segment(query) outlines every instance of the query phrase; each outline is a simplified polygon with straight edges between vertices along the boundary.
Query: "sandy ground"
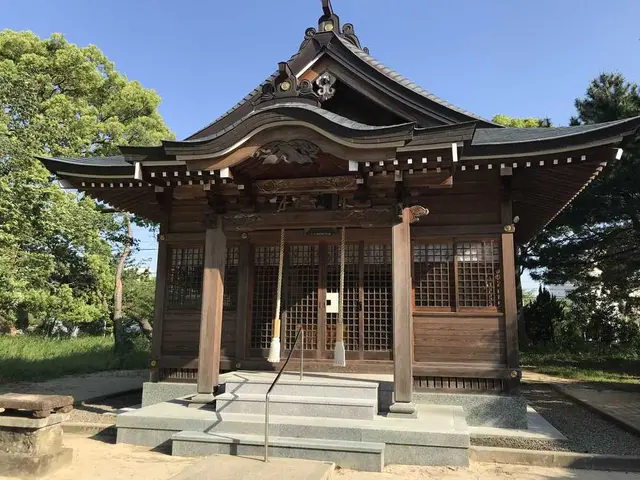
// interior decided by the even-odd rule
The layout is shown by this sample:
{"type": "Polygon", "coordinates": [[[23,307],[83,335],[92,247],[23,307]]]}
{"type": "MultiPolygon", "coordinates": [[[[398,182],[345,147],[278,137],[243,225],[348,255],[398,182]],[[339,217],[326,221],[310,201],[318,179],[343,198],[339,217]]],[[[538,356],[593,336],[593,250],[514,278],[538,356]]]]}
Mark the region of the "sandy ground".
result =
{"type": "MultiPolygon", "coordinates": [[[[166,454],[151,451],[147,448],[121,444],[116,445],[93,439],[79,436],[65,436],[65,445],[74,449],[74,460],[72,465],[44,478],[48,480],[82,480],[86,479],[111,480],[167,480],[201,459],[174,457],[166,454]]],[[[603,472],[557,469],[508,465],[498,465],[473,463],[469,469],[433,467],[390,466],[382,473],[357,472],[346,470],[337,470],[331,475],[333,480],[493,480],[543,480],[560,479],[583,480],[640,480],[640,474],[630,474],[615,472],[603,472]]],[[[0,477],[0,480],[9,480],[8,477],[0,477]]],[[[201,476],[198,480],[207,480],[201,476]]],[[[286,478],[285,471],[282,478],[286,478]]]]}

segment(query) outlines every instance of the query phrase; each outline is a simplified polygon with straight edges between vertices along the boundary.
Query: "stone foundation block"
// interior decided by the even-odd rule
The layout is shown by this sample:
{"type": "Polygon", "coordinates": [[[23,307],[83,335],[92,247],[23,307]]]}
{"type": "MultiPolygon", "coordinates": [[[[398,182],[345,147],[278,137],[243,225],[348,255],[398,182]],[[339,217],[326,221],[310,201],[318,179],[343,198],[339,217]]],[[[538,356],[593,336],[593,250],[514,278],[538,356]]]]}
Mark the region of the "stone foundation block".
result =
{"type": "Polygon", "coordinates": [[[58,452],[62,447],[63,432],[61,424],[49,426],[38,429],[26,429],[14,427],[0,427],[0,452],[8,454],[12,454],[41,455],[58,452]]]}
{"type": "Polygon", "coordinates": [[[49,453],[41,455],[0,453],[0,475],[7,476],[11,476],[20,478],[41,477],[69,464],[72,462],[73,452],[72,448],[63,448],[54,453],[49,453]]]}

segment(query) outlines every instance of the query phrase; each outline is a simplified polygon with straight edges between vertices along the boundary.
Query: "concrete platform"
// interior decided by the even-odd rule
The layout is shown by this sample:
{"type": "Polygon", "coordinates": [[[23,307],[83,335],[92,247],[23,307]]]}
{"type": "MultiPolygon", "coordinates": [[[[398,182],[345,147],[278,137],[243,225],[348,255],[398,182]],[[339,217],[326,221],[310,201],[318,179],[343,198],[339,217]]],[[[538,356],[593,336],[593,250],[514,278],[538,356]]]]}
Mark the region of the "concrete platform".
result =
{"type": "Polygon", "coordinates": [[[169,480],[247,480],[251,479],[270,480],[282,480],[285,471],[287,480],[328,480],[334,468],[334,463],[295,459],[272,458],[266,463],[259,458],[244,457],[224,455],[213,455],[189,467],[169,480]]]}
{"type": "MultiPolygon", "coordinates": [[[[384,464],[448,465],[463,466],[468,464],[469,430],[461,407],[420,405],[418,419],[400,419],[377,415],[373,419],[365,420],[342,418],[318,418],[298,416],[272,415],[270,420],[270,434],[276,437],[385,444],[384,464]]],[[[237,414],[190,408],[185,400],[173,400],[117,416],[117,442],[156,447],[170,447],[175,434],[186,431],[228,436],[253,435],[256,441],[264,436],[264,414],[237,414]]],[[[206,450],[201,454],[212,454],[215,450],[206,450]]],[[[247,456],[256,450],[247,449],[247,456]]],[[[335,459],[336,464],[340,465],[340,459],[335,459]]]]}
{"type": "MultiPolygon", "coordinates": [[[[361,442],[330,439],[279,437],[275,436],[270,438],[269,445],[270,455],[280,458],[292,458],[333,462],[342,467],[362,471],[381,472],[384,465],[384,455],[385,447],[384,443],[361,442]]],[[[181,432],[172,436],[172,454],[182,456],[204,456],[214,454],[222,454],[248,456],[258,456],[264,453],[264,435],[226,434],[214,434],[202,432],[181,432]]],[[[283,476],[287,475],[282,471],[283,476]]]]}

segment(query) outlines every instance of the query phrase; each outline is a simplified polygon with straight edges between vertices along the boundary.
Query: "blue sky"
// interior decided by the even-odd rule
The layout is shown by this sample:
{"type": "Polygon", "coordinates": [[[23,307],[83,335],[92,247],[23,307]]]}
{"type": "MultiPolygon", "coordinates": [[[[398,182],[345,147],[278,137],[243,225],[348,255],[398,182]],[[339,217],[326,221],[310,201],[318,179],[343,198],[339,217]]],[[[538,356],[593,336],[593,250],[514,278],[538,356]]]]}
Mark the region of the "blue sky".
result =
{"type": "MultiPolygon", "coordinates": [[[[573,99],[583,95],[590,80],[603,71],[619,71],[632,81],[640,80],[640,2],[636,0],[540,0],[530,1],[498,0],[333,0],[333,7],[343,23],[354,23],[358,36],[374,57],[451,103],[488,118],[499,112],[513,116],[549,116],[556,125],[566,124],[574,112],[573,99]]],[[[321,11],[320,0],[281,0],[275,3],[255,0],[216,1],[114,0],[103,2],[82,0],[32,1],[0,0],[0,29],[31,30],[43,38],[59,31],[77,45],[97,44],[125,75],[157,91],[163,100],[160,110],[167,124],[181,139],[207,124],[236,103],[276,69],[278,61],[287,60],[297,49],[308,26],[316,26],[321,11]]],[[[137,255],[154,266],[152,236],[141,233],[143,251],[137,255]]]]}

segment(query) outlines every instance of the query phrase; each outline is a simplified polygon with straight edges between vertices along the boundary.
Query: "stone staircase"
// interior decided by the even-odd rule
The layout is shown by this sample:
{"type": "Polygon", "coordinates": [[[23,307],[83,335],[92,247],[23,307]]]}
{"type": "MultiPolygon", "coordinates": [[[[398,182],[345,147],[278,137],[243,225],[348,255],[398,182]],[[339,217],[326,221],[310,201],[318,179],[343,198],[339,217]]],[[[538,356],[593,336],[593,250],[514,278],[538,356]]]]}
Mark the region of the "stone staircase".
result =
{"type": "MultiPolygon", "coordinates": [[[[270,428],[269,451],[271,456],[330,461],[341,467],[365,471],[379,471],[387,464],[440,465],[462,466],[468,464],[469,431],[461,407],[421,405],[417,419],[390,418],[378,412],[379,395],[377,382],[353,380],[317,374],[307,375],[301,382],[296,375],[284,374],[270,396],[270,428]]],[[[260,456],[264,454],[264,420],[265,394],[275,375],[271,373],[237,373],[227,376],[223,393],[217,396],[215,409],[190,407],[186,400],[178,399],[150,406],[117,416],[118,442],[152,446],[170,446],[173,455],[190,456],[221,454],[260,456]]]]}

